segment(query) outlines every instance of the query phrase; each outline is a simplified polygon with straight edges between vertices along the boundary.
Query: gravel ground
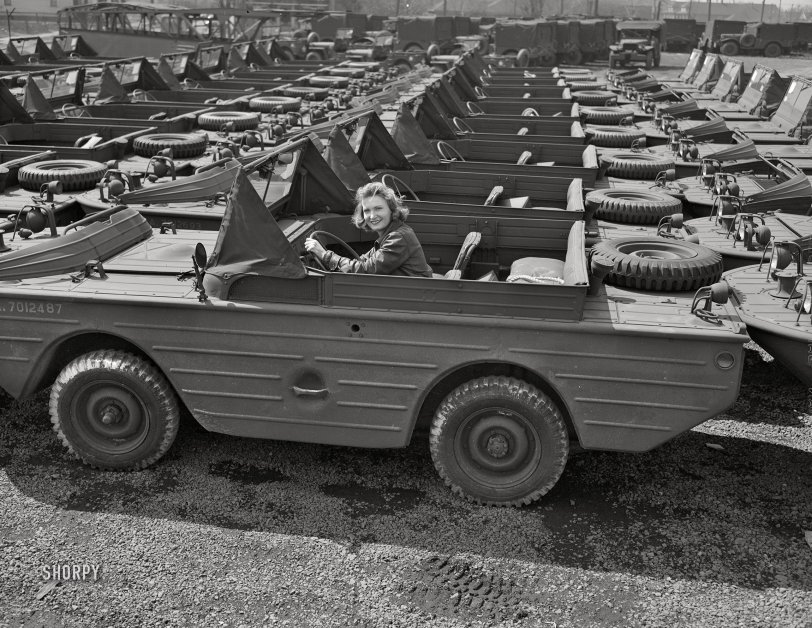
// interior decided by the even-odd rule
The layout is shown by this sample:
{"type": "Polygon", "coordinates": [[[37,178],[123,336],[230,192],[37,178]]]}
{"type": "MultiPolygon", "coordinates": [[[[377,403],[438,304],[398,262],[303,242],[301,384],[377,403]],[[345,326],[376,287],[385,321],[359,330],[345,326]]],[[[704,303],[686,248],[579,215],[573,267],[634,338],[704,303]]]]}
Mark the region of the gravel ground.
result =
{"type": "Polygon", "coordinates": [[[121,626],[189,625],[376,626],[812,626],[812,550],[803,533],[812,529],[812,402],[806,390],[751,343],[742,394],[732,410],[648,454],[585,452],[573,456],[560,483],[538,505],[520,510],[478,507],[456,498],[437,479],[423,438],[406,450],[378,451],[252,440],[209,434],[187,422],[168,456],[154,467],[139,473],[101,473],[80,465],[64,452],[50,428],[45,395],[0,411],[0,492],[5,514],[0,526],[0,625],[121,626]],[[96,565],[97,578],[89,571],[85,579],[52,580],[55,565],[96,565]]]}
{"type": "Polygon", "coordinates": [[[405,450],[380,451],[251,440],[208,434],[187,421],[170,453],[158,465],[139,473],[99,473],[67,456],[50,428],[46,396],[0,408],[0,493],[4,514],[0,522],[0,626],[366,626],[371,627],[564,626],[812,626],[812,544],[803,534],[812,527],[812,396],[751,342],[740,399],[728,412],[646,454],[584,452],[573,455],[559,484],[535,506],[522,509],[483,508],[455,498],[436,476],[423,438],[405,450]],[[89,565],[87,573],[73,572],[52,578],[57,567],[89,565]]]}

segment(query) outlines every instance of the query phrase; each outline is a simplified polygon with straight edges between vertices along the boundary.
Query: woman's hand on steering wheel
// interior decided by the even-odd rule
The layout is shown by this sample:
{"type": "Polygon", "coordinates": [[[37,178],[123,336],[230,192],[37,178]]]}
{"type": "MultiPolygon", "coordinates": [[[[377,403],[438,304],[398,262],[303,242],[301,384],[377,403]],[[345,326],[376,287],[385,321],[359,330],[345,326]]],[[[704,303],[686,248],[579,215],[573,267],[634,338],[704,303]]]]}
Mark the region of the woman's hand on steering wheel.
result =
{"type": "Polygon", "coordinates": [[[311,233],[305,241],[304,246],[307,252],[324,271],[330,271],[322,260],[327,250],[317,238],[323,236],[329,238],[339,245],[354,259],[360,259],[358,253],[347,243],[330,232],[316,230],[311,233]]]}

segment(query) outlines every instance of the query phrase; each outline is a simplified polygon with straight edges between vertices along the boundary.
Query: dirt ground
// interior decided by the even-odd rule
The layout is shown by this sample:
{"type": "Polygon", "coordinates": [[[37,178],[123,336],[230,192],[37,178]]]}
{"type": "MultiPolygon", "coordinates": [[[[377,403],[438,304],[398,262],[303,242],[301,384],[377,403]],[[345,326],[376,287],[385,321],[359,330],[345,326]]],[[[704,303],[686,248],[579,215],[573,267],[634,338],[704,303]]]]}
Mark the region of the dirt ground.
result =
{"type": "MultiPolygon", "coordinates": [[[[571,626],[811,627],[812,623],[812,478],[812,395],[754,345],[749,346],[740,398],[732,409],[651,452],[636,455],[585,451],[572,456],[559,484],[535,506],[522,509],[482,508],[455,497],[436,476],[424,437],[403,450],[381,451],[252,440],[209,434],[187,420],[169,454],[154,467],[138,473],[97,472],[67,456],[50,427],[47,394],[0,409],[0,619],[0,626],[295,626],[440,627],[501,626],[560,628],[571,626]]],[[[663,72],[680,72],[686,55],[663,55],[663,72]]],[[[800,69],[810,60],[788,59],[800,69]]]]}

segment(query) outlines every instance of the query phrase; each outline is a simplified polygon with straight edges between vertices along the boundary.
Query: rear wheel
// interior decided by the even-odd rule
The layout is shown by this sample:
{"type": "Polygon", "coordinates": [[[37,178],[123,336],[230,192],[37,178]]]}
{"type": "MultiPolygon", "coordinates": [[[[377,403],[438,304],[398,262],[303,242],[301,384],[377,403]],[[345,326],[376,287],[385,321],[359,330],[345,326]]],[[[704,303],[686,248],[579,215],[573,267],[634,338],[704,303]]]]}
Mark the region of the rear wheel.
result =
{"type": "Polygon", "coordinates": [[[719,50],[720,54],[727,56],[735,56],[739,54],[740,50],[738,43],[734,41],[727,41],[722,43],[719,50]]]}
{"type": "Polygon", "coordinates": [[[517,506],[529,504],[549,492],[563,473],[569,450],[568,433],[561,412],[550,398],[534,386],[515,378],[489,376],[466,382],[449,394],[441,404],[433,419],[430,434],[430,451],[437,471],[452,491],[473,501],[486,505],[517,506]]]}
{"type": "Polygon", "coordinates": [[[106,350],[92,352],[76,358],[63,369],[52,386],[49,407],[53,428],[66,448],[86,464],[105,470],[134,470],[146,468],[164,455],[174,441],[179,426],[179,410],[176,396],[165,378],[155,366],[140,357],[121,351],[106,350]]]}
{"type": "Polygon", "coordinates": [[[783,52],[782,46],[775,42],[771,42],[767,44],[764,50],[764,56],[773,58],[780,56],[783,52]]]}

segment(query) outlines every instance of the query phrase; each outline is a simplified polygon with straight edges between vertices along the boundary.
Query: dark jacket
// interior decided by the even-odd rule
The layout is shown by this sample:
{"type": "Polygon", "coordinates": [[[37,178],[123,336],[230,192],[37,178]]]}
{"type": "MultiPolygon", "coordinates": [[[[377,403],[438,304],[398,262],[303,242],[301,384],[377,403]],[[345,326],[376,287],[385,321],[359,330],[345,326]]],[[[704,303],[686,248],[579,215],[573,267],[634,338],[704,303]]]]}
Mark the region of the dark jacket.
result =
{"type": "Polygon", "coordinates": [[[400,220],[393,220],[387,229],[374,243],[372,248],[357,260],[340,256],[329,250],[324,256],[323,261],[330,270],[336,270],[346,273],[379,274],[432,277],[432,270],[426,261],[422,248],[412,228],[400,220]]]}

